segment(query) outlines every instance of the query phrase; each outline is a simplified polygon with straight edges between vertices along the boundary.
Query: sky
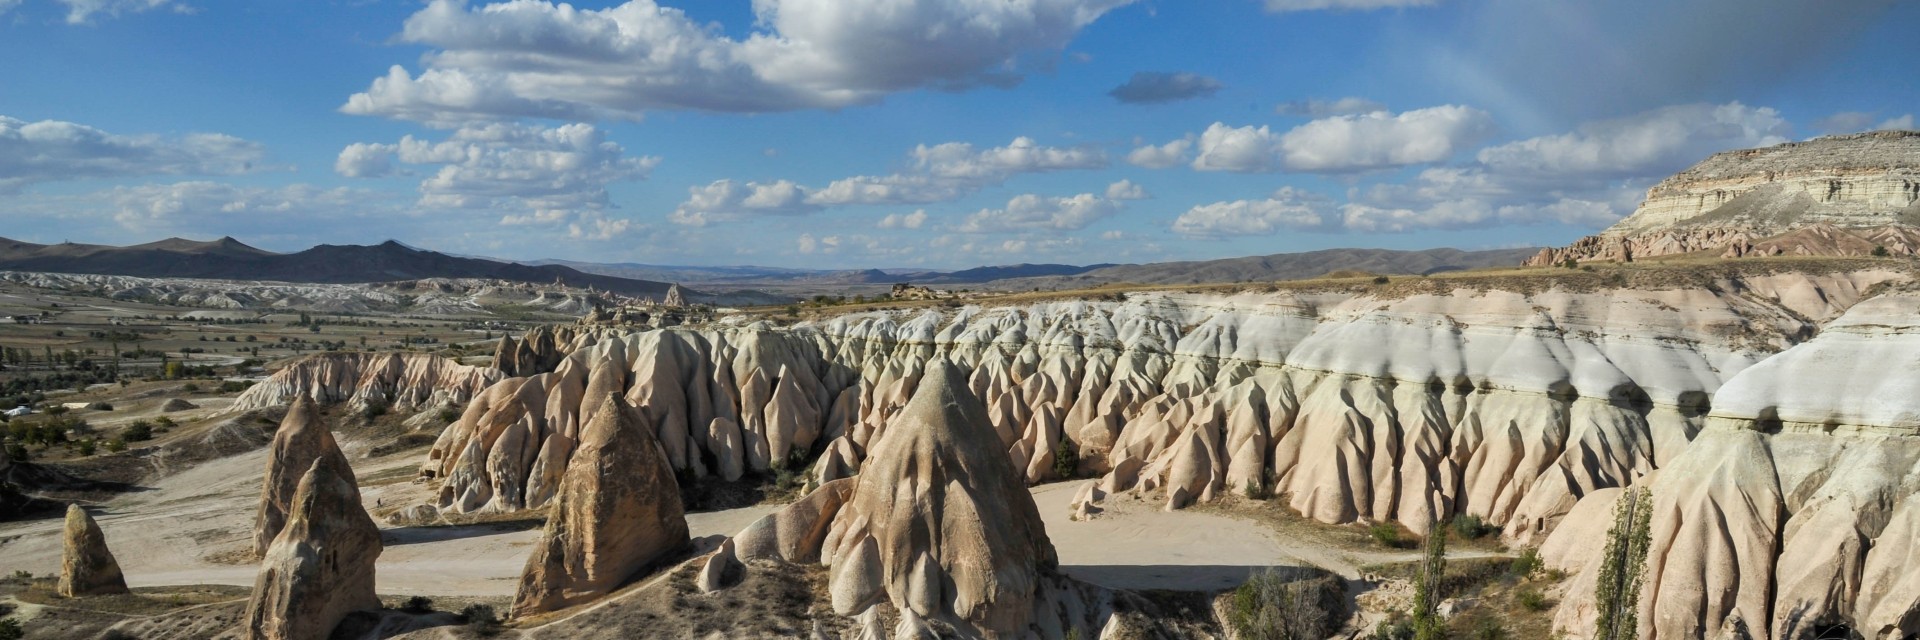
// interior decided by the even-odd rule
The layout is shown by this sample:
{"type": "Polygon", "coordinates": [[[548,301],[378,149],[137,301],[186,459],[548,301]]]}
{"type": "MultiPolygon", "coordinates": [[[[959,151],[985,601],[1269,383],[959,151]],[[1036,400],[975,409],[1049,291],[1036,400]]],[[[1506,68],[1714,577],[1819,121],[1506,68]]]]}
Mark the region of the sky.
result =
{"type": "Polygon", "coordinates": [[[272,251],[394,239],[433,250],[510,259],[820,268],[950,268],[1021,263],[1105,263],[1208,259],[1346,247],[1483,249],[1564,244],[1628,216],[1653,183],[1715,152],[1872,129],[1916,129],[1920,3],[1868,0],[648,0],[579,3],[346,0],[0,0],[0,236],[35,242],[141,243],[168,237],[232,237],[272,251]]]}

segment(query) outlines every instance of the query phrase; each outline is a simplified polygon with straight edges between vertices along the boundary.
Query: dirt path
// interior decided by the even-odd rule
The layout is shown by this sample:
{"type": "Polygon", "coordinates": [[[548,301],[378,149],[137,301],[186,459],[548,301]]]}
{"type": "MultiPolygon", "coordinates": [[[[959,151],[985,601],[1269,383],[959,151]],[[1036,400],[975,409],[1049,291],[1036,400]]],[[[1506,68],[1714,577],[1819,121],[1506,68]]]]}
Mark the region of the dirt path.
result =
{"type": "MultiPolygon", "coordinates": [[[[1317,566],[1357,579],[1362,565],[1415,558],[1415,552],[1347,549],[1308,524],[1281,536],[1272,525],[1209,510],[1161,511],[1159,505],[1122,495],[1109,497],[1105,511],[1086,523],[1068,520],[1069,503],[1079,483],[1060,483],[1034,488],[1033,495],[1065,572],[1089,582],[1115,588],[1205,590],[1230,588],[1243,582],[1251,571],[1264,567],[1317,566]]],[[[211,558],[240,558],[249,544],[266,456],[263,450],[208,462],[108,503],[95,514],[132,587],[190,584],[252,585],[257,568],[250,563],[219,562],[211,558]]],[[[384,528],[385,547],[378,563],[378,591],[389,595],[510,596],[539,527],[521,523],[442,527],[384,528]]],[[[22,569],[41,576],[57,572],[60,560],[60,519],[0,525],[0,574],[22,569]]],[[[733,534],[777,507],[764,506],[688,515],[690,530],[695,539],[733,534]]],[[[425,498],[425,486],[373,479],[362,491],[368,504],[408,504],[425,498]]],[[[360,477],[372,479],[403,474],[415,463],[407,458],[357,462],[360,477]]],[[[1489,554],[1467,551],[1459,557],[1489,554]]]]}

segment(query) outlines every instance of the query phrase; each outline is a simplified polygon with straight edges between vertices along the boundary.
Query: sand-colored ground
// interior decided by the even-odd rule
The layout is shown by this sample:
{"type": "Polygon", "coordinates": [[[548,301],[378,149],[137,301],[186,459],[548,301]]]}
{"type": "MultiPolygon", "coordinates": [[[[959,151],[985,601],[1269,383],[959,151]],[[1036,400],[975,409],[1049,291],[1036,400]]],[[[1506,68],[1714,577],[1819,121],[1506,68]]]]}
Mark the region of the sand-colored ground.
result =
{"type": "MultiPolygon", "coordinates": [[[[1106,510],[1090,521],[1074,522],[1067,517],[1076,482],[1038,486],[1033,493],[1064,570],[1075,577],[1109,587],[1197,590],[1230,589],[1259,567],[1316,565],[1353,577],[1361,564],[1411,557],[1408,553],[1345,549],[1320,536],[1288,534],[1283,540],[1269,525],[1208,511],[1163,512],[1155,504],[1120,495],[1109,499],[1106,510]]],[[[95,514],[132,587],[201,584],[252,585],[256,567],[244,561],[266,456],[262,450],[209,462],[102,505],[95,514]]],[[[385,527],[385,548],[378,564],[378,591],[389,595],[510,596],[538,528],[530,522],[436,527],[385,527]]],[[[60,562],[60,519],[0,524],[0,574],[23,570],[39,575],[56,573],[60,562]]],[[[417,463],[410,456],[374,461],[357,460],[368,508],[417,503],[425,498],[426,487],[402,480],[417,463]]],[[[695,539],[733,534],[776,507],[760,506],[689,515],[690,529],[695,539]]]]}

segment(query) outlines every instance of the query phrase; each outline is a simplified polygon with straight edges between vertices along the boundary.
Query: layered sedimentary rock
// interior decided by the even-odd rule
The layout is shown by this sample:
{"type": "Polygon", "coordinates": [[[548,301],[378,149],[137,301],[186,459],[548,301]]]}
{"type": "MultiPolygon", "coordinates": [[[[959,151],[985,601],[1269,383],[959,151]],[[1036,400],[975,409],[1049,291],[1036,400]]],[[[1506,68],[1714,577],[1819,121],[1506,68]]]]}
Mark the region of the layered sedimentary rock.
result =
{"type": "Polygon", "coordinates": [[[320,404],[346,403],[356,408],[372,405],[412,408],[464,403],[481,390],[507,377],[500,371],[492,368],[463,365],[449,359],[427,354],[399,353],[341,353],[314,354],[290,364],[242,394],[230,410],[235,412],[279,406],[302,396],[320,404]]]}
{"type": "Polygon", "coordinates": [[[1865,256],[1881,248],[1894,255],[1914,255],[1920,245],[1920,145],[1920,131],[1883,131],[1821,138],[1763,148],[1722,152],[1655,185],[1634,213],[1598,235],[1585,238],[1565,248],[1543,250],[1527,263],[1536,267],[1587,260],[1628,261],[1639,258],[1705,251],[1728,257],[1783,255],[1865,256]],[[1809,228],[1821,230],[1814,234],[1794,233],[1809,228]]]}
{"type": "Polygon", "coordinates": [[[604,395],[581,431],[579,446],[558,487],[544,532],[528,559],[512,609],[515,617],[544,613],[593,600],[612,592],[647,566],[686,546],[690,538],[677,484],[646,419],[616,396],[604,395]]]}
{"type": "MultiPolygon", "coordinates": [[[[258,557],[264,556],[287,522],[302,478],[317,461],[331,468],[336,475],[351,476],[350,466],[327,425],[321,418],[313,401],[302,395],[293,401],[274,436],[268,456],[264,480],[253,535],[253,552],[258,557]]],[[[357,487],[353,497],[358,500],[357,487]]]]}
{"type": "Polygon", "coordinates": [[[69,505],[63,530],[64,552],[59,580],[55,592],[64,597],[74,597],[129,593],[121,569],[107,545],[103,533],[91,516],[78,505],[69,505]]]}
{"type": "Polygon", "coordinates": [[[984,407],[965,386],[965,374],[949,363],[930,362],[917,390],[876,439],[870,461],[858,478],[833,482],[791,507],[764,519],[734,537],[732,552],[742,559],[763,558],[827,564],[832,605],[837,614],[872,620],[875,606],[886,602],[900,615],[896,636],[918,638],[936,623],[966,638],[1029,638],[1094,637],[1104,621],[1105,592],[1076,583],[1059,573],[1055,553],[1020,471],[1004,453],[984,407]]]}
{"type": "MultiPolygon", "coordinates": [[[[1646,483],[1654,500],[1651,539],[1640,608],[1640,637],[1657,639],[1743,637],[1792,639],[1841,626],[1868,638],[1907,638],[1920,632],[1920,558],[1914,547],[1920,533],[1920,401],[1911,372],[1920,369],[1920,294],[1905,291],[1865,300],[1825,327],[1816,338],[1738,373],[1719,391],[1705,428],[1688,448],[1646,483]]],[[[1565,527],[1547,543],[1564,567],[1586,566],[1572,588],[1591,587],[1597,550],[1569,538],[1591,537],[1592,527],[1583,533],[1565,527]]],[[[1570,600],[1559,614],[1560,630],[1576,638],[1592,633],[1593,614],[1570,600]]],[[[1575,513],[1596,513],[1614,498],[1598,492],[1581,503],[1575,513]]]]}
{"type": "Polygon", "coordinates": [[[352,612],[380,609],[380,603],[375,594],[375,563],[382,550],[380,533],[362,506],[357,485],[350,469],[337,468],[323,459],[316,459],[299,481],[287,522],[268,550],[257,575],[254,592],[244,616],[242,634],[250,640],[323,640],[352,612]]]}
{"type": "Polygon", "coordinates": [[[584,328],[554,334],[554,370],[504,381],[482,392],[434,446],[422,473],[440,482],[439,507],[458,512],[531,508],[547,504],[577,445],[578,430],[604,395],[619,395],[646,415],[673,469],[728,477],[806,463],[819,486],[866,471],[875,442],[936,362],[956,365],[985,409],[999,446],[1029,483],[1055,477],[1055,455],[1076,454],[1079,475],[1102,475],[1105,492],[1141,491],[1175,508],[1258,482],[1321,522],[1397,520],[1417,530],[1453,514],[1470,513],[1506,527],[1521,541],[1548,530],[1583,494],[1622,485],[1676,457],[1704,421],[1712,395],[1727,378],[1812,334],[1875,283],[1905,276],[1889,271],[1831,275],[1734,276],[1704,287],[1538,291],[1462,290],[1386,298],[1352,290],[1226,294],[1139,294],[1122,301],[1064,301],[1029,306],[852,315],[784,330],[765,325],[639,332],[584,328]]]}

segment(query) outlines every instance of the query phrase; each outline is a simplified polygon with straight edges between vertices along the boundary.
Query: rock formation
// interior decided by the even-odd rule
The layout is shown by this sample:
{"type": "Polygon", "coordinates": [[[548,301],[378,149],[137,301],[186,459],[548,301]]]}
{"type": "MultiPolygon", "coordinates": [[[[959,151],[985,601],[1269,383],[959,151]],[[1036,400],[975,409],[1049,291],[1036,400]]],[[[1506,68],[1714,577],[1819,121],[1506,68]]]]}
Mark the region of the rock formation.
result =
{"type": "Polygon", "coordinates": [[[684,307],[688,304],[681,290],[677,284],[673,284],[669,288],[664,298],[662,305],[668,307],[684,307]]]}
{"type": "Polygon", "coordinates": [[[1526,263],[1531,266],[1559,265],[1567,261],[1619,261],[1703,251],[1726,257],[1782,255],[1867,256],[1880,247],[1895,256],[1920,254],[1920,131],[1879,131],[1786,143],[1766,148],[1722,152],[1655,185],[1635,212],[1598,235],[1584,238],[1563,249],[1545,249],[1526,263]]]}
{"type": "Polygon", "coordinates": [[[64,530],[64,552],[59,580],[55,591],[63,597],[121,594],[129,592],[119,565],[106,545],[103,533],[91,516],[78,505],[69,505],[66,515],[64,530]]]}
{"type": "Polygon", "coordinates": [[[614,395],[604,395],[580,432],[580,442],[553,498],[551,516],[524,569],[512,609],[515,618],[544,613],[587,602],[611,592],[651,564],[687,546],[689,535],[677,483],[645,418],[614,395]]]}
{"type": "Polygon", "coordinates": [[[242,394],[229,411],[238,412],[286,404],[295,398],[304,397],[322,405],[344,403],[356,409],[375,404],[400,408],[418,408],[464,403],[484,388],[506,377],[501,371],[485,367],[466,366],[440,356],[408,353],[354,353],[340,352],[310,355],[290,364],[242,394]]]}
{"type": "MultiPolygon", "coordinates": [[[[350,466],[313,401],[302,396],[295,399],[276,431],[269,453],[253,536],[253,551],[257,557],[263,557],[289,519],[301,481],[316,461],[322,462],[338,475],[351,477],[350,466]]],[[[357,488],[351,488],[354,500],[358,500],[357,488]]]]}
{"type": "MultiPolygon", "coordinates": [[[[1842,626],[1868,638],[1908,637],[1920,632],[1920,562],[1913,543],[1920,534],[1920,482],[1913,471],[1920,462],[1920,404],[1910,372],[1920,368],[1920,293],[1898,292],[1861,302],[1811,340],[1736,374],[1715,396],[1713,411],[1693,444],[1641,485],[1652,490],[1651,543],[1640,607],[1640,637],[1653,639],[1718,638],[1741,632],[1752,638],[1800,639],[1817,627],[1842,626]]],[[[1549,561],[1564,568],[1585,568],[1571,589],[1591,588],[1597,550],[1587,543],[1595,526],[1562,527],[1547,542],[1549,561]]],[[[1571,598],[1557,616],[1559,629],[1573,638],[1592,633],[1593,613],[1571,598]]],[[[1596,492],[1580,502],[1570,519],[1609,509],[1617,493],[1596,492]]]]}
{"type": "Polygon", "coordinates": [[[256,579],[254,593],[245,613],[242,631],[247,640],[323,640],[351,612],[380,609],[380,603],[375,594],[375,563],[382,550],[380,532],[363,507],[352,471],[317,458],[299,480],[286,524],[267,551],[256,579]]]}
{"type": "Polygon", "coordinates": [[[894,416],[876,443],[867,465],[857,478],[832,482],[804,500],[749,527],[732,541],[740,558],[771,558],[794,562],[818,561],[828,566],[832,606],[838,615],[871,617],[874,606],[887,602],[900,614],[898,637],[919,637],[930,621],[948,626],[967,638],[1057,638],[1074,631],[1087,638],[1100,628],[1105,592],[1073,582],[1059,574],[1055,553],[1019,469],[1006,457],[984,407],[965,386],[965,375],[950,363],[932,362],[909,403],[894,416]]]}
{"type": "Polygon", "coordinates": [[[1444,291],[1386,298],[1359,291],[1132,295],[1125,301],[1068,301],[948,312],[862,313],[781,330],[769,326],[641,331],[572,326],[536,338],[556,350],[553,370],[500,382],[479,395],[433,447],[421,473],[440,483],[436,507],[448,512],[507,511],[545,505],[575,448],[580,426],[604,395],[619,395],[646,415],[674,470],[729,479],[807,459],[815,486],[864,472],[871,449],[935,362],[955,364],[984,405],[998,443],[1029,483],[1052,479],[1057,454],[1077,454],[1080,474],[1106,474],[1105,492],[1140,491],[1174,508],[1258,483],[1315,519],[1333,523],[1395,519],[1420,532],[1434,520],[1466,512],[1504,526],[1515,541],[1544,533],[1588,491],[1620,485],[1674,458],[1700,427],[1714,391],[1733,374],[1807,337],[1878,282],[1907,277],[1892,269],[1827,275],[1726,275],[1711,287],[1659,285],[1596,289],[1444,291]]]}

